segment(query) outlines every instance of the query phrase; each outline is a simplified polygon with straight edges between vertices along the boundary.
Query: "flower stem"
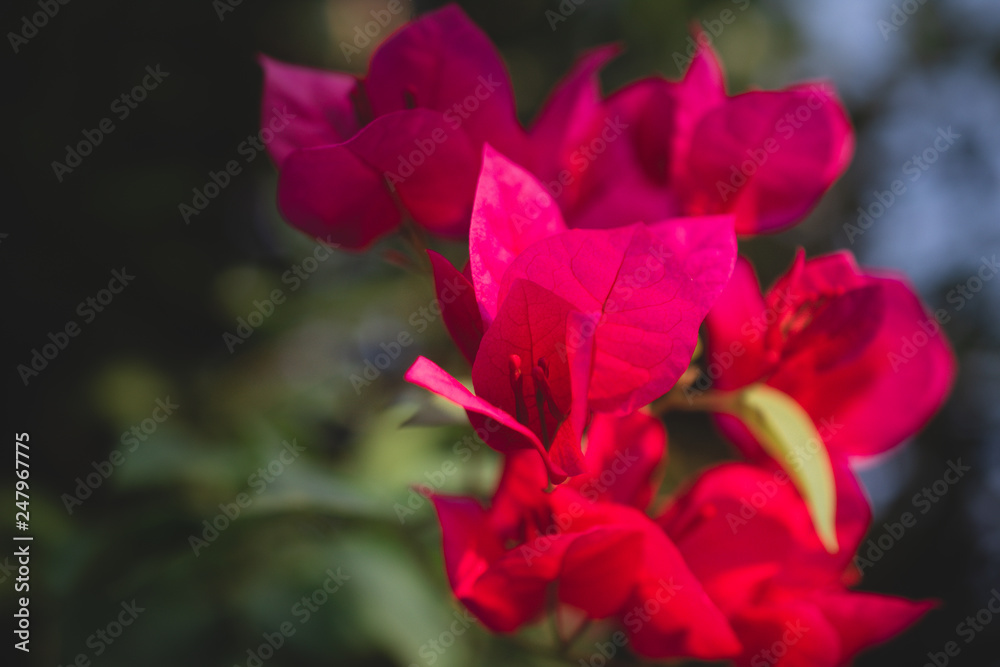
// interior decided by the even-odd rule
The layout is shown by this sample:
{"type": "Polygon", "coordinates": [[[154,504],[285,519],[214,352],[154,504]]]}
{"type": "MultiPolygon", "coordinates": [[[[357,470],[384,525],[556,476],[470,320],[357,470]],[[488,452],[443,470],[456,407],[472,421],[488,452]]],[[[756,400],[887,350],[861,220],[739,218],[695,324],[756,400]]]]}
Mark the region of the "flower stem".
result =
{"type": "Polygon", "coordinates": [[[716,412],[731,413],[735,402],[739,394],[731,391],[708,391],[704,392],[692,391],[687,388],[680,391],[675,388],[669,392],[658,402],[653,407],[653,411],[657,414],[674,411],[716,412]]]}

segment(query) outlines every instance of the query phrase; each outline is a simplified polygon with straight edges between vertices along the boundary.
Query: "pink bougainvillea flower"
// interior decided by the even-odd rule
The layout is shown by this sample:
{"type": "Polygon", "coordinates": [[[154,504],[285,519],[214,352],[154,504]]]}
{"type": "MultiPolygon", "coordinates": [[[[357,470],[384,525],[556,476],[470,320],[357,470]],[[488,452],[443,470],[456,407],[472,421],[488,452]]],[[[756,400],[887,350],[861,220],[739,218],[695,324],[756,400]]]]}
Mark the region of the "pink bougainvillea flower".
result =
{"type": "Polygon", "coordinates": [[[713,659],[737,654],[741,648],[721,611],[714,605],[665,532],[642,512],[652,493],[656,472],[665,452],[666,434],[660,421],[642,412],[623,417],[598,416],[590,433],[583,473],[550,493],[543,492],[547,474],[536,457],[519,453],[508,457],[498,489],[488,510],[471,498],[435,497],[435,504],[442,527],[446,570],[456,596],[492,631],[513,631],[545,613],[553,590],[557,602],[583,611],[590,618],[617,618],[636,649],[651,657],[688,656],[713,659]]]}
{"type": "MultiPolygon", "coordinates": [[[[740,257],[732,279],[708,316],[709,358],[716,388],[731,391],[755,383],[764,383],[792,397],[812,419],[833,458],[866,457],[886,452],[917,432],[943,403],[954,377],[955,363],[951,349],[934,315],[930,314],[908,283],[898,277],[861,271],[849,253],[841,252],[809,260],[800,251],[789,270],[763,297],[749,262],[740,257]]],[[[719,423],[736,444],[753,458],[763,454],[748,431],[732,417],[718,416],[719,423]]]]}
{"type": "Polygon", "coordinates": [[[593,334],[596,317],[575,311],[569,303],[529,281],[522,280],[512,287],[510,296],[480,343],[473,369],[475,395],[431,361],[420,356],[407,373],[405,379],[444,397],[465,409],[478,433],[485,434],[485,443],[502,453],[524,448],[536,449],[546,464],[554,482],[580,472],[581,457],[580,444],[588,413],[586,404],[593,350],[593,334]]]}
{"type": "Polygon", "coordinates": [[[460,238],[467,230],[476,170],[486,143],[539,177],[572,227],[608,227],[687,215],[736,213],[739,233],[777,230],[800,220],[845,168],[853,148],[852,131],[841,106],[827,86],[820,84],[727,97],[719,64],[709,46],[699,51],[682,82],[645,78],[604,99],[597,74],[619,49],[605,46],[583,55],[549,98],[527,133],[517,121],[511,84],[500,57],[486,36],[454,5],[427,14],[400,29],[374,52],[365,78],[291,65],[264,57],[263,125],[267,126],[279,110],[285,122],[267,146],[280,171],[278,202],[287,220],[309,234],[331,238],[346,248],[361,249],[398,227],[407,217],[435,234],[460,238]]]}
{"type": "Polygon", "coordinates": [[[561,163],[537,174],[561,195],[560,203],[574,227],[605,227],[616,223],[618,211],[626,211],[632,219],[656,219],[670,216],[736,213],[736,230],[742,234],[778,231],[801,220],[846,168],[853,153],[853,133],[846,112],[829,85],[819,83],[795,86],[781,91],[753,91],[730,97],[726,94],[721,65],[710,46],[700,48],[681,82],[654,77],[641,79],[612,94],[604,103],[594,105],[597,83],[590,71],[610,54],[600,51],[582,63],[578,76],[557,94],[579,100],[575,106],[574,133],[561,163]],[[587,81],[595,90],[587,94],[580,92],[587,81]],[[566,185],[561,185],[554,174],[558,167],[566,185]]]}
{"type": "Polygon", "coordinates": [[[842,464],[835,470],[838,489],[837,530],[842,549],[838,554],[830,554],[815,535],[806,507],[785,473],[743,464],[723,464],[703,473],[658,519],[716,605],[725,613],[743,648],[735,663],[741,667],[755,667],[759,665],[838,667],[849,664],[860,651],[887,640],[905,630],[935,605],[931,602],[916,602],[889,596],[847,590],[844,575],[871,519],[868,503],[850,472],[842,464]]]}
{"type": "MultiPolygon", "coordinates": [[[[478,429],[488,417],[505,426],[487,442],[500,451],[529,447],[540,451],[555,480],[580,472],[580,441],[591,411],[624,414],[632,412],[667,392],[686,369],[696,345],[699,325],[730,276],[735,249],[731,217],[670,220],[648,226],[640,224],[604,230],[567,230],[552,199],[529,173],[487,148],[473,211],[470,244],[471,291],[464,288],[462,297],[442,306],[443,319],[464,354],[472,361],[474,396],[439,368],[421,358],[406,378],[463,406],[478,429]]],[[[465,277],[439,256],[431,254],[439,293],[449,280],[466,286],[465,277]]]]}
{"type": "Polygon", "coordinates": [[[394,34],[374,52],[366,78],[300,67],[261,57],[265,74],[263,100],[265,123],[277,108],[291,121],[267,146],[280,172],[278,203],[287,219],[308,234],[329,237],[347,248],[360,249],[399,226],[405,214],[435,234],[457,237],[464,235],[483,143],[487,141],[515,159],[525,159],[525,133],[516,118],[511,85],[502,61],[487,37],[454,5],[419,18],[394,34]]]}

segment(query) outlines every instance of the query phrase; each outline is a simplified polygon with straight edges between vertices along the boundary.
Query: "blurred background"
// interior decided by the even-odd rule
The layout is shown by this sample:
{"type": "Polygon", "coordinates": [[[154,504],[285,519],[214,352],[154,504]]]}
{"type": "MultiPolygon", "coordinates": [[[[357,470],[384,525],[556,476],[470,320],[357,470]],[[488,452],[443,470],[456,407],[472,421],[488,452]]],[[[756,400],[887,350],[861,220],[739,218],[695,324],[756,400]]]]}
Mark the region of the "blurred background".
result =
{"type": "MultiPolygon", "coordinates": [[[[377,665],[392,666],[544,664],[510,642],[496,640],[470,622],[453,602],[443,573],[433,512],[410,484],[485,493],[497,465],[493,453],[466,440],[469,428],[447,423],[401,427],[416,414],[434,414],[427,395],[402,383],[402,374],[419,353],[457,370],[462,366],[432,308],[432,284],[370,255],[329,253],[282,223],[275,208],[275,169],[249,139],[257,133],[261,82],[257,53],[296,63],[363,73],[372,48],[409,17],[437,4],[402,0],[403,11],[356,55],[343,48],[386,0],[68,2],[8,0],[2,9],[6,159],[0,253],[4,281],[5,439],[28,431],[31,445],[31,655],[17,664],[50,665],[377,665]],[[413,337],[383,369],[369,368],[402,331],[413,337]],[[233,159],[241,170],[216,191],[205,185],[233,159]],[[179,205],[195,205],[195,190],[216,193],[186,221],[179,205]],[[67,156],[66,146],[91,137],[89,155],[67,156]],[[44,3],[54,15],[29,25],[44,3]]],[[[627,49],[603,74],[606,91],[654,71],[677,79],[693,22],[712,32],[724,10],[737,18],[713,35],[733,92],[821,77],[834,80],[857,126],[857,155],[850,170],[808,220],[786,233],[745,243],[766,283],[785,270],[799,245],[812,254],[850,248],[864,264],[905,271],[931,308],[948,311],[946,329],[960,357],[961,371],[948,405],[922,434],[899,453],[862,473],[876,507],[875,539],[957,460],[972,468],[865,571],[864,588],[942,602],[916,629],[861,658],[860,665],[923,665],[950,640],[962,647],[950,665],[1000,666],[1000,616],[965,643],[956,626],[985,607],[1000,582],[1000,280],[978,281],[977,270],[1000,252],[1000,7],[994,0],[583,0],[512,0],[460,3],[499,47],[512,75],[522,121],[530,120],[545,96],[584,48],[616,40],[627,49]],[[913,159],[933,147],[940,132],[958,137],[915,171],[913,159]],[[876,206],[898,179],[906,186],[890,205],[876,206]]],[[[732,456],[701,416],[670,416],[671,458],[665,491],[710,461],[732,456]]],[[[6,623],[15,606],[8,547],[0,574],[6,623]]],[[[5,498],[12,494],[13,474],[2,473],[5,498]]]]}

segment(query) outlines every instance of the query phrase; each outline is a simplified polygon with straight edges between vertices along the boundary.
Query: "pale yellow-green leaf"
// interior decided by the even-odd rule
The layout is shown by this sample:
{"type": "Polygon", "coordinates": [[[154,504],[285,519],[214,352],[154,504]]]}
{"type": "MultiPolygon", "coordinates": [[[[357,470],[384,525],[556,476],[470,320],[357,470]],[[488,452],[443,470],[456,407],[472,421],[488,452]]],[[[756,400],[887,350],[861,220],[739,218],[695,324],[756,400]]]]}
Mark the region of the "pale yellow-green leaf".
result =
{"type": "Polygon", "coordinates": [[[741,420],[770,455],[786,470],[805,501],[819,537],[827,550],[833,554],[839,550],[835,526],[836,510],[836,492],[831,461],[827,450],[811,418],[797,402],[783,392],[763,384],[755,384],[737,393],[727,404],[726,410],[741,420]]]}

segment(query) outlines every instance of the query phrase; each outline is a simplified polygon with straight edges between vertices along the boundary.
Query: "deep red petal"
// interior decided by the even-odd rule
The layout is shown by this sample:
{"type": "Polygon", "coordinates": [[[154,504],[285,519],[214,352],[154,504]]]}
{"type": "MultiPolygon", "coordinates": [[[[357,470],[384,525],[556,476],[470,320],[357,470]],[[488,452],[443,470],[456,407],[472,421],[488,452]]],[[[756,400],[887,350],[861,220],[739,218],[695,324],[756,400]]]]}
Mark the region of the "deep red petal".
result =
{"type": "Polygon", "coordinates": [[[427,250],[434,276],[436,294],[443,321],[450,335],[471,365],[474,361],[484,332],[483,324],[473,286],[448,260],[433,250],[427,250]]]}
{"type": "Polygon", "coordinates": [[[589,500],[614,502],[645,510],[651,500],[657,484],[655,474],[660,468],[666,454],[667,434],[661,420],[647,413],[639,411],[623,417],[598,414],[593,418],[588,433],[585,462],[586,472],[573,478],[569,483],[589,500]]]}
{"type": "Polygon", "coordinates": [[[687,194],[688,210],[694,213],[733,211],[740,198],[752,191],[756,215],[750,219],[742,218],[737,231],[744,234],[777,231],[801,220],[845,170],[853,154],[854,142],[850,122],[843,107],[829,86],[814,84],[775,92],[754,91],[733,97],[704,114],[695,129],[682,187],[687,194]]]}
{"type": "Polygon", "coordinates": [[[396,32],[379,47],[373,55],[365,85],[375,114],[379,115],[414,107],[432,109],[444,113],[450,128],[460,129],[469,136],[477,151],[487,141],[514,160],[525,158],[525,135],[516,118],[512,87],[502,60],[490,40],[464,13],[457,5],[450,5],[424,15],[396,32]]]}
{"type": "Polygon", "coordinates": [[[267,150],[276,164],[280,166],[286,157],[296,149],[344,142],[358,131],[359,125],[352,97],[358,89],[358,80],[353,76],[338,72],[327,71],[292,65],[261,55],[257,58],[264,72],[262,99],[262,127],[273,133],[273,138],[267,145],[267,150]]]}

